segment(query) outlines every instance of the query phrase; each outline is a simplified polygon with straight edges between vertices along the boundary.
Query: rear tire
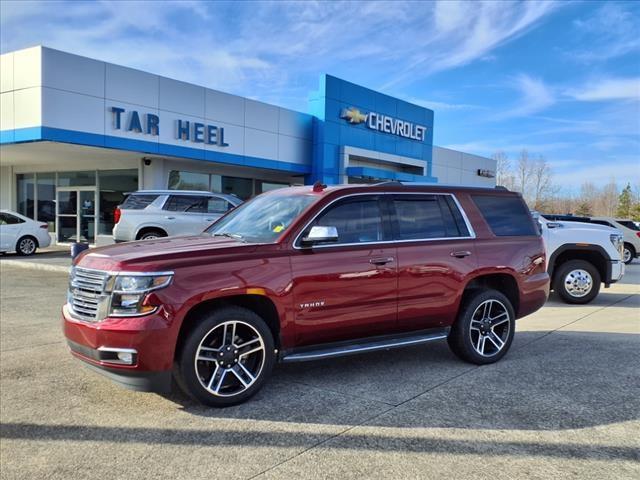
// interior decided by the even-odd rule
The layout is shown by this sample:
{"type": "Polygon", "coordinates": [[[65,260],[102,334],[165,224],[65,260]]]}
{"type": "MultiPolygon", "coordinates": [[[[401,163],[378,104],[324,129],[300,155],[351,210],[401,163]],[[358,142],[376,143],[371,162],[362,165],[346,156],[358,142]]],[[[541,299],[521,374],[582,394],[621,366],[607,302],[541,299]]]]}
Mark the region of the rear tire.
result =
{"type": "Polygon", "coordinates": [[[636,256],[636,252],[634,248],[631,244],[626,243],[624,244],[623,257],[623,262],[626,264],[630,264],[636,256]]]}
{"type": "Polygon", "coordinates": [[[469,294],[462,305],[457,319],[451,330],[447,340],[450,348],[462,360],[479,365],[494,363],[501,359],[508,351],[512,343],[515,329],[515,313],[510,301],[505,295],[496,290],[478,290],[469,294]]]}
{"type": "Polygon", "coordinates": [[[38,245],[37,239],[31,236],[22,236],[16,244],[16,251],[18,255],[24,256],[28,256],[32,255],[36,252],[38,245]]]}
{"type": "Polygon", "coordinates": [[[166,233],[161,230],[157,229],[150,229],[145,231],[143,232],[145,233],[140,234],[137,239],[138,240],[151,240],[159,238],[166,237],[167,235],[166,233]]]}
{"type": "Polygon", "coordinates": [[[189,396],[206,405],[216,407],[225,407],[242,403],[258,392],[270,376],[275,362],[275,349],[272,333],[262,318],[252,311],[240,307],[230,306],[218,309],[202,316],[188,334],[178,355],[176,373],[176,382],[189,396]]]}
{"type": "Polygon", "coordinates": [[[586,304],[590,302],[598,295],[601,284],[601,278],[598,269],[592,264],[583,260],[572,260],[562,264],[555,270],[553,286],[554,290],[561,298],[565,303],[574,304],[586,304]]]}

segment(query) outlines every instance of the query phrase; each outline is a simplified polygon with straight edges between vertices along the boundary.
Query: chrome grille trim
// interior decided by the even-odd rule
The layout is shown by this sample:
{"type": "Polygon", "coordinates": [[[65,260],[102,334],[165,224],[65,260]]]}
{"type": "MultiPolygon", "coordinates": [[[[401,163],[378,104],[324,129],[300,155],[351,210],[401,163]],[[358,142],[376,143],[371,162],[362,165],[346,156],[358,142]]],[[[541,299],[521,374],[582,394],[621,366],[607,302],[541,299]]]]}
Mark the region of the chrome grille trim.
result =
{"type": "Polygon", "coordinates": [[[80,267],[74,267],[71,271],[68,298],[68,305],[71,315],[79,319],[85,321],[96,322],[102,320],[106,315],[108,302],[110,297],[105,291],[110,278],[109,272],[85,269],[80,267]]]}

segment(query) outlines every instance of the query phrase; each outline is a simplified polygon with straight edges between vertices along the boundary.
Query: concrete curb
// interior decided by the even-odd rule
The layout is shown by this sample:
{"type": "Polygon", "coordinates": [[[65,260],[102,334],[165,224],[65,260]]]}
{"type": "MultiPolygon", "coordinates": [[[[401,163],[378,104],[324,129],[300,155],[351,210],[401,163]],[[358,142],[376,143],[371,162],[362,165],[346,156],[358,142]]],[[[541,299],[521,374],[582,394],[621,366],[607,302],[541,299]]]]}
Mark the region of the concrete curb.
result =
{"type": "Polygon", "coordinates": [[[70,266],[54,265],[45,264],[28,261],[10,260],[4,260],[4,259],[0,261],[0,268],[7,267],[7,266],[33,270],[54,272],[59,273],[69,274],[70,266]]]}

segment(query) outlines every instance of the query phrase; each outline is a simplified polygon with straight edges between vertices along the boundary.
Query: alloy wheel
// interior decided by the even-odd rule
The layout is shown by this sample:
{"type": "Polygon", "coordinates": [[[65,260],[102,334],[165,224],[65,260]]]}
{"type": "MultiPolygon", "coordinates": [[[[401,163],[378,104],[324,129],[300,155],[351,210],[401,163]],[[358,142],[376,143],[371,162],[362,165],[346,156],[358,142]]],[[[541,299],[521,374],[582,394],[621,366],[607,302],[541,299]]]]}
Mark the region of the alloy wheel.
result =
{"type": "Polygon", "coordinates": [[[259,378],[264,366],[266,357],[265,344],[261,335],[253,326],[241,321],[226,321],[213,328],[204,336],[197,349],[194,363],[197,377],[202,387],[215,396],[224,397],[232,397],[240,394],[252,386],[259,378]]]}
{"type": "Polygon", "coordinates": [[[36,249],[36,245],[34,240],[30,238],[25,238],[20,241],[18,248],[20,252],[24,255],[28,255],[32,254],[35,250],[36,249]]]}
{"type": "Polygon", "coordinates": [[[509,337],[511,325],[509,312],[504,304],[497,300],[491,299],[483,302],[476,308],[472,316],[469,333],[471,338],[471,343],[475,351],[479,354],[486,357],[490,357],[495,355],[502,351],[506,344],[509,337]]]}
{"type": "Polygon", "coordinates": [[[631,252],[629,248],[624,248],[623,255],[623,262],[628,264],[631,259],[631,252]]]}
{"type": "Polygon", "coordinates": [[[564,279],[565,290],[572,296],[578,298],[586,296],[591,290],[593,286],[593,280],[591,275],[586,270],[580,269],[576,269],[569,272],[564,279]]]}

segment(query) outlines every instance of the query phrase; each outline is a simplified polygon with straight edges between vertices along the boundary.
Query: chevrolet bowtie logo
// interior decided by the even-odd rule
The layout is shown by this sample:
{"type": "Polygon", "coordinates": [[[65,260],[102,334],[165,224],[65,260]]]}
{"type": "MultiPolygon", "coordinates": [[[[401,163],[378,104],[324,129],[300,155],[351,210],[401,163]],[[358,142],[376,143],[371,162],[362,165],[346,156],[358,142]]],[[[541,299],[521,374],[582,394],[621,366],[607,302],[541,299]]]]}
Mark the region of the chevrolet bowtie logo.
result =
{"type": "Polygon", "coordinates": [[[340,117],[346,119],[353,124],[358,124],[366,121],[368,115],[361,113],[357,108],[352,107],[342,110],[340,117]]]}

